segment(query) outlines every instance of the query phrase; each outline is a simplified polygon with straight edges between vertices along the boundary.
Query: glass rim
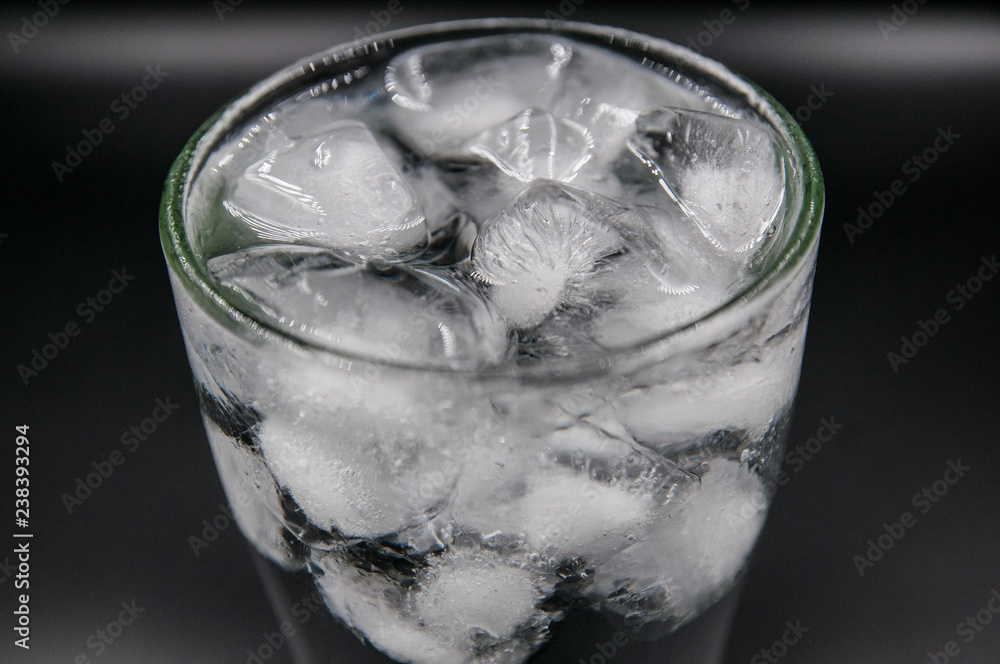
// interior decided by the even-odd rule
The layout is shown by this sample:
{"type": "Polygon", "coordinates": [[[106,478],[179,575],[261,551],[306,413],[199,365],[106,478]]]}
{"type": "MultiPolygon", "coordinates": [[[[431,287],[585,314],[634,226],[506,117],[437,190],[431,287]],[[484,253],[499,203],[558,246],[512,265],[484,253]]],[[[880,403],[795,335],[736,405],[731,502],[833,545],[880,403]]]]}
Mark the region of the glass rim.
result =
{"type": "Polygon", "coordinates": [[[781,292],[781,287],[808,261],[818,243],[824,208],[825,193],[822,173],[812,147],[792,115],[766,91],[720,63],[667,40],[620,28],[579,22],[538,19],[499,18],[439,22],[411,27],[339,44],[286,66],[231,100],[209,117],[190,138],[168,172],[161,203],[159,225],[162,247],[170,270],[198,307],[236,333],[247,333],[299,353],[312,353],[336,362],[355,361],[406,370],[457,374],[562,378],[636,365],[648,366],[718,341],[715,335],[745,320],[753,305],[781,292]],[[252,110],[280,92],[290,93],[309,76],[315,76],[321,68],[342,66],[369,53],[397,49],[396,43],[419,39],[424,43],[436,42],[435,35],[458,39],[463,31],[475,36],[520,32],[543,33],[588,38],[620,53],[625,48],[648,53],[658,61],[683,65],[735,95],[776,130],[793,153],[801,190],[784,211],[784,223],[791,225],[779,249],[764,270],[737,294],[699,318],[628,346],[527,365],[507,364],[484,367],[458,366],[417,361],[403,361],[341,350],[290,335],[267,320],[257,318],[228,300],[196,256],[186,233],[185,213],[191,185],[220,139],[252,110]]]}

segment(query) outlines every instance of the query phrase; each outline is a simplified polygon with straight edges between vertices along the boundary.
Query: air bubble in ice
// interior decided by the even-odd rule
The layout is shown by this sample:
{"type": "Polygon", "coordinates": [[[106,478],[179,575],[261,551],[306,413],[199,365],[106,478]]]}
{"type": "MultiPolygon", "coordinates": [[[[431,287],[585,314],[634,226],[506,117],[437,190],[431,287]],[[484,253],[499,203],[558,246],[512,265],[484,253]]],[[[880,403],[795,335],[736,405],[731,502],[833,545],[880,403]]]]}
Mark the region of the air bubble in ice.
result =
{"type": "Polygon", "coordinates": [[[557,307],[570,302],[585,290],[588,277],[602,264],[624,254],[635,254],[649,271],[657,275],[669,275],[672,268],[663,243],[641,212],[592,193],[549,180],[538,180],[526,187],[510,206],[484,224],[473,247],[472,258],[473,277],[489,288],[489,300],[513,328],[530,328],[539,324],[557,307]]]}
{"type": "Polygon", "coordinates": [[[687,620],[716,598],[715,594],[732,582],[741,569],[754,544],[765,517],[767,500],[759,477],[737,462],[715,457],[702,477],[700,486],[673,516],[639,542],[619,554],[598,568],[592,592],[595,597],[602,597],[604,607],[646,620],[673,618],[687,620]]]}

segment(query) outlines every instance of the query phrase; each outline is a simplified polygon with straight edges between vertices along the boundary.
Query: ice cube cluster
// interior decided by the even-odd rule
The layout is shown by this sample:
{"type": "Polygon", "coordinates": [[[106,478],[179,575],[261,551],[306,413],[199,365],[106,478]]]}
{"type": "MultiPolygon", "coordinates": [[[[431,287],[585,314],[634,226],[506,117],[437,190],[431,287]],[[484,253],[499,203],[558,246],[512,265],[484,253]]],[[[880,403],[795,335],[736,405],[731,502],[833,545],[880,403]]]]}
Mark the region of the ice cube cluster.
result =
{"type": "Polygon", "coordinates": [[[787,160],[774,130],[744,110],[723,105],[708,89],[660,65],[657,70],[595,46],[552,35],[520,34],[427,45],[400,53],[382,68],[366,68],[335,93],[301,95],[278,104],[214,154],[195,197],[211,202],[210,228],[201,230],[207,267],[243,306],[293,337],[351,355],[376,358],[392,347],[396,362],[417,365],[477,368],[621,348],[648,340],[695,321],[738,294],[751,277],[746,266],[782,221],[787,160]]]}
{"type": "Polygon", "coordinates": [[[693,378],[627,380],[596,388],[475,389],[440,369],[467,376],[478,370],[547,363],[635,346],[696,321],[737,296],[753,277],[750,265],[783,221],[789,160],[772,128],[683,74],[557,35],[517,34],[422,46],[396,54],[385,66],[358,69],[333,92],[304,94],[277,104],[214,153],[191,194],[205,223],[191,230],[206,266],[229,300],[264,325],[343,358],[335,365],[318,365],[280,349],[250,395],[196,366],[212,448],[244,533],[265,553],[283,566],[309,569],[333,614],[394,660],[413,663],[522,662],[547,640],[550,631],[570,608],[590,607],[645,621],[686,621],[714,599],[738,574],[763,522],[762,470],[777,447],[794,387],[804,322],[770,335],[777,351],[737,349],[693,378]]]}

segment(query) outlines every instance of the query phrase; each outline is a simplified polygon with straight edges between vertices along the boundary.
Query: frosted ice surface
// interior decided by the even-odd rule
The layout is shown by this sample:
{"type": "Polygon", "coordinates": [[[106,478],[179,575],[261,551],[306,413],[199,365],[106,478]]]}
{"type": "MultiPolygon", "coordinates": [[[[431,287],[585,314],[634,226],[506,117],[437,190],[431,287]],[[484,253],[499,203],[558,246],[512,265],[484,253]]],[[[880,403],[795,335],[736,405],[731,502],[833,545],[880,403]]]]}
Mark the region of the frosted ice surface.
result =
{"type": "Polygon", "coordinates": [[[679,271],[669,287],[665,285],[664,280],[638,270],[633,270],[631,277],[615,290],[615,301],[596,313],[586,326],[591,338],[602,347],[609,349],[626,348],[684,326],[713,311],[729,299],[730,295],[727,290],[707,280],[699,281],[684,270],[679,271]]]}
{"type": "Polygon", "coordinates": [[[224,204],[230,213],[253,229],[261,239],[282,242],[295,242],[325,247],[352,258],[367,259],[394,259],[426,243],[427,235],[423,212],[411,187],[402,177],[393,161],[366,126],[358,121],[339,121],[324,126],[291,142],[285,147],[272,150],[251,166],[237,179],[224,204]]]}
{"type": "Polygon", "coordinates": [[[714,373],[707,371],[697,378],[633,389],[615,401],[615,408],[623,424],[636,439],[652,446],[689,443],[702,436],[720,430],[750,430],[759,436],[764,433],[777,413],[787,407],[793,397],[797,383],[797,367],[794,356],[774,352],[766,353],[761,361],[749,360],[730,367],[717,367],[714,373]]]}
{"type": "Polygon", "coordinates": [[[525,183],[541,178],[569,182],[590,159],[594,141],[588,130],[577,123],[557,118],[543,109],[528,108],[506,122],[485,131],[467,144],[469,151],[490,161],[507,175],[525,183]]]}
{"type": "Polygon", "coordinates": [[[287,489],[299,507],[312,523],[323,529],[335,529],[345,536],[373,538],[397,532],[410,525],[426,520],[447,495],[455,481],[454,473],[438,475],[445,466],[443,454],[421,440],[405,436],[383,440],[359,424],[344,420],[345,414],[339,413],[330,418],[329,426],[321,426],[314,420],[306,427],[293,420],[287,422],[274,415],[263,422],[260,433],[262,452],[280,485],[287,489]]]}
{"type": "Polygon", "coordinates": [[[459,647],[445,642],[404,613],[403,601],[390,599],[401,595],[401,590],[377,575],[366,574],[344,565],[332,557],[318,561],[323,572],[316,579],[329,609],[349,626],[359,631],[376,648],[398,661],[413,664],[463,664],[471,659],[459,647]]]}
{"type": "Polygon", "coordinates": [[[496,554],[485,551],[471,553],[463,550],[456,550],[434,560],[419,582],[420,590],[414,596],[414,616],[432,632],[453,643],[471,645],[473,640],[499,644],[511,639],[519,628],[548,623],[548,618],[535,607],[545,597],[540,590],[537,575],[528,569],[509,564],[496,554]]]}
{"type": "Polygon", "coordinates": [[[360,632],[377,648],[397,661],[418,664],[458,664],[476,662],[495,664],[514,664],[523,661],[541,641],[541,635],[550,622],[549,616],[536,607],[554,588],[541,574],[487,550],[454,549],[440,556],[430,558],[412,587],[401,587],[379,574],[369,574],[344,563],[336,553],[317,557],[318,572],[316,580],[331,611],[349,625],[360,632]]]}
{"type": "Polygon", "coordinates": [[[530,328],[539,324],[561,304],[570,303],[585,290],[588,278],[614,255],[624,253],[638,255],[647,269],[658,275],[669,275],[672,268],[663,243],[646,218],[637,210],[623,206],[609,199],[553,181],[539,180],[526,187],[507,209],[487,221],[482,227],[473,247],[472,258],[473,276],[489,288],[488,299],[499,313],[513,328],[530,328]]]}
{"type": "Polygon", "coordinates": [[[488,37],[424,46],[402,53],[390,62],[385,73],[385,83],[392,102],[389,109],[390,119],[415,149],[426,155],[458,153],[466,139],[492,127],[500,125],[528,107],[547,105],[565,64],[573,53],[562,39],[549,36],[524,34],[488,37]]]}
{"type": "Polygon", "coordinates": [[[758,477],[735,461],[715,457],[709,463],[711,468],[703,475],[700,485],[678,511],[642,540],[597,568],[592,596],[604,599],[603,606],[623,613],[641,615],[645,619],[662,619],[672,616],[684,619],[693,615],[714,599],[713,594],[736,577],[753,547],[765,517],[767,500],[758,477]]]}
{"type": "Polygon", "coordinates": [[[561,559],[581,556],[592,562],[599,562],[645,535],[655,516],[655,495],[593,480],[585,474],[565,469],[553,469],[532,476],[524,494],[511,502],[494,506],[493,514],[484,513],[479,516],[486,522],[473,525],[484,531],[501,530],[505,533],[524,536],[530,548],[541,553],[558,555],[561,559]]]}
{"type": "Polygon", "coordinates": [[[629,151],[647,166],[666,194],[690,216],[704,235],[716,246],[728,252],[744,253],[757,246],[779,218],[784,203],[785,175],[783,154],[772,131],[762,125],[743,120],[694,111],[667,108],[647,112],[637,119],[635,136],[628,143],[629,151]]]}
{"type": "Polygon", "coordinates": [[[726,254],[704,237],[690,218],[671,201],[667,201],[667,209],[645,205],[641,208],[662,240],[662,245],[672,270],[658,274],[632,268],[627,279],[622,278],[625,274],[597,274],[591,283],[594,288],[610,289],[615,295],[611,303],[597,312],[588,323],[589,336],[602,347],[612,349],[629,347],[692,323],[715,310],[738,294],[747,280],[745,254],[726,254]]]}
{"type": "Polygon", "coordinates": [[[630,545],[676,505],[690,486],[691,478],[668,461],[630,443],[610,437],[587,422],[553,433],[544,441],[531,442],[541,453],[533,456],[529,450],[515,450],[479,461],[478,457],[464,467],[449,514],[459,528],[470,530],[489,542],[499,535],[523,541],[529,550],[561,560],[581,556],[592,562],[600,561],[630,545]]]}

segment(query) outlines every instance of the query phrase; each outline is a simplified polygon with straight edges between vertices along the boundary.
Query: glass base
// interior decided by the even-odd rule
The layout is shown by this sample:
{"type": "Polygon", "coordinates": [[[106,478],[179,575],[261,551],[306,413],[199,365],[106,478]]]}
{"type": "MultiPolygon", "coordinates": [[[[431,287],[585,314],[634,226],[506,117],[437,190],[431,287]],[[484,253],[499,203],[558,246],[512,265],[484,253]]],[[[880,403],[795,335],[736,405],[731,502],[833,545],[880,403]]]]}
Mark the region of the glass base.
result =
{"type": "MultiPolygon", "coordinates": [[[[665,623],[648,624],[640,628],[629,626],[623,618],[586,610],[571,611],[563,620],[551,626],[551,639],[538,652],[527,660],[527,664],[606,664],[617,661],[633,664],[721,664],[743,583],[739,582],[699,616],[672,633],[665,623]]],[[[396,662],[361,639],[329,612],[311,578],[306,572],[287,572],[249,546],[279,624],[279,629],[246,653],[248,664],[261,664],[272,659],[279,650],[284,650],[294,664],[392,664],[396,662]]]]}

